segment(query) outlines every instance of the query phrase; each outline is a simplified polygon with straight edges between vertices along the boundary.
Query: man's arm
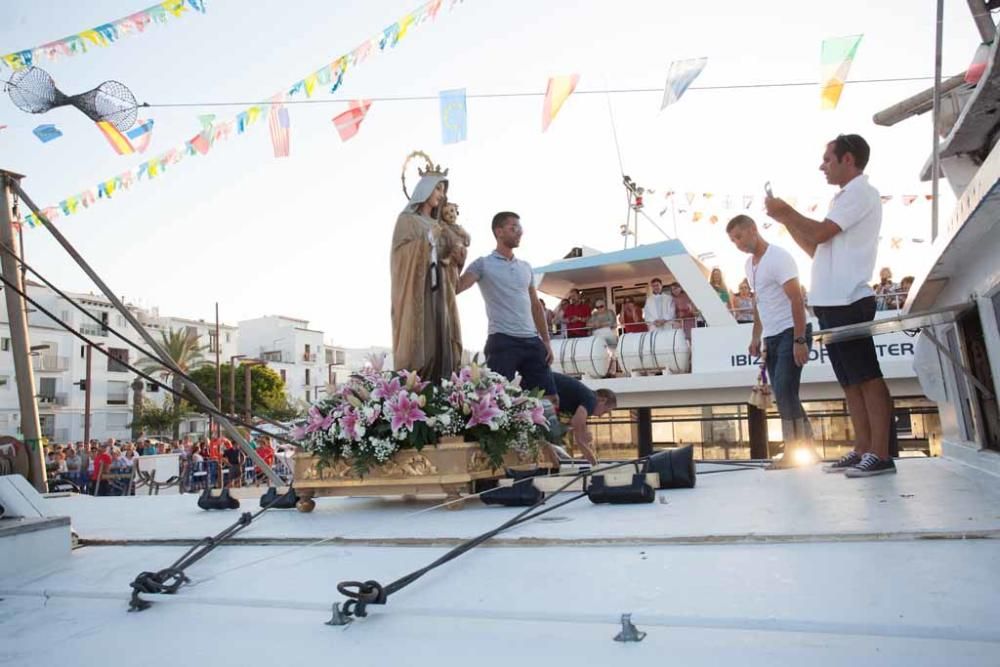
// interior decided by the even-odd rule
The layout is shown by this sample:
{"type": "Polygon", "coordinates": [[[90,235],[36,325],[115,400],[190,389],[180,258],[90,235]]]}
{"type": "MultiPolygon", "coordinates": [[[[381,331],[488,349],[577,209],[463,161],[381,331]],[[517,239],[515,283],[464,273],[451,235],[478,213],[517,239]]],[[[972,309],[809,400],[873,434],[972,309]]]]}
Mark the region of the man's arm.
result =
{"type": "Polygon", "coordinates": [[[752,339],[748,351],[752,357],[759,357],[761,352],[761,347],[762,325],[756,303],[756,298],[753,301],[753,314],[752,339]]]}
{"type": "Polygon", "coordinates": [[[529,296],[531,300],[532,314],[533,320],[539,335],[546,347],[550,345],[549,333],[547,327],[544,311],[542,307],[533,284],[529,286],[529,296]]]}
{"type": "Polygon", "coordinates": [[[480,278],[480,276],[470,270],[466,270],[460,277],[456,287],[456,295],[463,292],[474,285],[480,278]]]}
{"type": "Polygon", "coordinates": [[[576,445],[580,447],[584,456],[590,463],[595,464],[597,460],[596,454],[593,449],[592,442],[592,436],[587,426],[588,415],[586,410],[582,405],[577,408],[571,419],[570,424],[576,445]]]}
{"type": "Polygon", "coordinates": [[[781,199],[767,197],[764,202],[768,215],[786,227],[793,239],[809,256],[813,258],[817,246],[828,241],[843,230],[834,222],[828,219],[821,221],[814,220],[802,215],[781,199]]]}
{"type": "MultiPolygon", "coordinates": [[[[783,289],[791,304],[793,320],[793,334],[795,338],[804,337],[806,332],[806,314],[799,282],[797,278],[793,278],[783,283],[783,289]]],[[[794,356],[796,363],[803,367],[808,360],[809,350],[807,344],[794,344],[794,356]]]]}

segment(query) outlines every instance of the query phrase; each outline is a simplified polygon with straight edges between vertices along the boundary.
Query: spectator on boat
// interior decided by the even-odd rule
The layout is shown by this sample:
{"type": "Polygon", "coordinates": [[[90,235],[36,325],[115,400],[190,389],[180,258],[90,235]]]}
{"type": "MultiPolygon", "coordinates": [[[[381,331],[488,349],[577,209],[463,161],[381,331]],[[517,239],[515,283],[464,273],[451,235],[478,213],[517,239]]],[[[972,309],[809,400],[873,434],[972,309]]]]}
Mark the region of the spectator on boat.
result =
{"type": "Polygon", "coordinates": [[[738,323],[753,323],[754,319],[753,313],[754,309],[753,302],[754,298],[751,291],[748,281],[744,279],[739,285],[739,292],[733,297],[732,304],[732,311],[738,323]]]}
{"type": "Polygon", "coordinates": [[[534,284],[531,266],[525,261],[514,257],[514,249],[519,247],[523,231],[518,214],[504,211],[494,215],[491,226],[497,248],[490,254],[473,261],[459,279],[455,293],[460,293],[478,283],[486,306],[488,322],[488,336],[484,349],[488,367],[511,380],[519,373],[522,379],[522,387],[528,390],[539,389],[551,400],[555,397],[555,386],[550,367],[553,355],[545,319],[534,284]]]}
{"type": "Polygon", "coordinates": [[[617,345],[618,338],[617,331],[617,319],[614,313],[607,308],[604,299],[598,299],[595,303],[595,309],[588,320],[587,325],[590,329],[593,336],[599,337],[605,340],[609,346],[613,347],[617,345]]]}
{"type": "MultiPolygon", "coordinates": [[[[874,270],[882,218],[882,205],[879,193],[870,183],[863,172],[869,161],[870,147],[860,135],[838,135],[827,144],[820,167],[829,183],[840,187],[823,221],[809,219],[779,198],[765,197],[765,205],[768,215],[785,226],[794,240],[813,260],[810,301],[822,329],[873,321],[876,310],[876,297],[867,282],[874,270]]],[[[844,390],[855,435],[855,449],[824,469],[830,472],[844,471],[847,477],[864,477],[897,472],[889,453],[889,438],[892,403],[877,357],[873,340],[869,337],[827,345],[826,349],[839,383],[844,390]]]]}
{"type": "Polygon", "coordinates": [[[915,279],[913,276],[906,276],[900,281],[898,296],[898,304],[897,308],[901,309],[905,306],[909,291],[915,279]]]}
{"type": "Polygon", "coordinates": [[[566,338],[566,316],[565,314],[566,308],[570,303],[568,299],[562,299],[559,305],[554,312],[553,323],[553,329],[552,333],[554,337],[561,338],[566,338]]]}
{"type": "Polygon", "coordinates": [[[647,331],[647,326],[644,320],[643,309],[636,304],[632,296],[625,297],[620,318],[622,327],[625,333],[634,333],[647,331]]]}
{"type": "Polygon", "coordinates": [[[731,294],[724,280],[721,270],[717,267],[712,269],[710,276],[710,284],[717,293],[727,309],[731,307],[731,294]]]}
{"type": "Polygon", "coordinates": [[[558,395],[557,411],[570,417],[570,426],[576,446],[578,446],[586,459],[593,465],[598,464],[598,457],[593,444],[593,437],[587,425],[588,418],[607,414],[617,407],[617,396],[612,390],[604,389],[592,390],[577,379],[558,373],[553,373],[558,395]]]}
{"type": "Polygon", "coordinates": [[[896,298],[898,287],[892,280],[892,273],[890,267],[883,267],[880,271],[880,282],[873,287],[875,294],[877,298],[876,303],[877,310],[881,311],[898,309],[896,298]]]}
{"type": "Polygon", "coordinates": [[[582,297],[582,293],[575,289],[570,292],[569,299],[569,304],[564,311],[564,320],[566,323],[567,338],[586,337],[588,334],[587,322],[591,313],[591,308],[582,297]]]}
{"type": "Polygon", "coordinates": [[[672,294],[676,318],[673,324],[674,328],[682,328],[687,339],[690,343],[691,337],[691,331],[695,326],[699,313],[693,302],[680,285],[681,284],[675,282],[670,285],[671,294],[672,294]]]}
{"type": "Polygon", "coordinates": [[[650,330],[665,330],[671,327],[676,315],[676,309],[673,296],[668,292],[664,292],[662,281],[658,278],[653,278],[650,282],[650,293],[647,294],[643,311],[644,319],[650,330]]]}
{"type": "Polygon", "coordinates": [[[812,430],[799,396],[802,367],[808,362],[811,343],[811,328],[807,325],[796,263],[791,254],[781,247],[767,243],[760,235],[753,219],[745,215],[738,215],[728,222],[726,231],[737,249],[750,255],[745,264],[745,271],[755,296],[753,303],[753,327],[749,351],[752,358],[763,355],[782,423],[782,431],[785,444],[784,453],[776,467],[788,468],[796,464],[796,451],[803,451],[812,459],[812,430]]]}
{"type": "Polygon", "coordinates": [[[551,337],[553,331],[555,316],[554,312],[548,308],[543,299],[539,298],[539,302],[544,314],[546,324],[546,328],[551,337]]]}

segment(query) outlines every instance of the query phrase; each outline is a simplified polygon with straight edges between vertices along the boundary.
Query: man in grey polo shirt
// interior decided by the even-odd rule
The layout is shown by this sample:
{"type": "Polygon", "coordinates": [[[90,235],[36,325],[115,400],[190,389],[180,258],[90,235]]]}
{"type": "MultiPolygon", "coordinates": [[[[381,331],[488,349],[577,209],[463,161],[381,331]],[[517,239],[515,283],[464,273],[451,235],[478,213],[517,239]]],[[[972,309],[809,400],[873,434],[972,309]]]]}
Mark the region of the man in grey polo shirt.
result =
{"type": "Polygon", "coordinates": [[[513,250],[519,246],[522,230],[518,214],[510,212],[499,212],[492,219],[492,230],[496,240],[496,251],[474,261],[459,279],[456,292],[460,293],[478,282],[486,306],[488,321],[488,336],[485,347],[486,361],[490,368],[511,380],[519,372],[525,389],[542,389],[545,396],[551,399],[556,395],[556,387],[550,367],[552,352],[544,313],[534,286],[532,267],[526,262],[514,257],[513,250]]]}

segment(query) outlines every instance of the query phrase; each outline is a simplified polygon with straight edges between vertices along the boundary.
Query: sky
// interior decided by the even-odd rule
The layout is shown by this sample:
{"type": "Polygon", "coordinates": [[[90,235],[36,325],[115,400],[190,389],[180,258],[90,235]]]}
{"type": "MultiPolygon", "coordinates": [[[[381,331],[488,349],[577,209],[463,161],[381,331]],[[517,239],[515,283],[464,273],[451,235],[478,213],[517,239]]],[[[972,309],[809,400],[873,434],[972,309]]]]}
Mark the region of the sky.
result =
{"type": "MultiPolygon", "coordinates": [[[[661,111],[662,88],[670,61],[705,56],[709,63],[694,87],[818,81],[820,44],[826,38],[863,33],[850,80],[933,76],[934,3],[880,0],[804,3],[800,0],[724,1],[465,0],[448,12],[446,0],[436,21],[414,28],[397,46],[348,71],[340,91],[315,95],[322,103],[291,106],[291,157],[274,159],[266,120],[157,178],[56,224],[119,295],[165,314],[212,320],[216,301],[225,323],[276,313],[306,319],[333,344],[350,347],[390,344],[389,245],[395,218],[405,204],[399,174],[405,155],[419,148],[450,170],[450,200],[460,203],[460,221],[472,235],[471,258],[493,250],[490,219],[499,209],[519,212],[525,230],[518,256],[539,267],[582,245],[605,251],[623,247],[620,227],[627,215],[621,170],[648,189],[646,213],[696,254],[715,253],[706,263],[720,266],[733,289],[741,278],[743,259],[725,236],[724,195],[761,197],[766,180],[778,195],[824,209],[834,192],[817,169],[826,142],[838,133],[860,132],[873,146],[868,178],[884,194],[895,196],[884,208],[884,248],[878,263],[893,266],[896,278],[921,270],[929,243],[907,243],[900,252],[887,249],[889,237],[929,239],[931,205],[923,200],[904,208],[899,195],[931,192],[918,173],[931,151],[930,114],[886,128],[873,125],[872,114],[930,86],[930,81],[847,85],[836,111],[820,111],[818,86],[688,91],[679,103],[661,111]],[[472,94],[537,93],[531,96],[469,98],[467,142],[442,144],[437,93],[455,87],[472,94]],[[541,132],[542,96],[549,76],[578,73],[581,81],[547,132],[541,132]],[[350,99],[375,99],[358,135],[343,143],[330,121],[350,99]],[[688,206],[684,193],[714,193],[688,206]],[[384,97],[429,96],[428,100],[388,101],[384,97]],[[583,93],[638,88],[654,92],[583,93]]],[[[229,118],[244,108],[222,103],[261,101],[341,55],[419,6],[419,0],[249,2],[206,0],[206,14],[190,14],[82,55],[41,64],[64,92],[78,94],[110,78],[124,82],[147,107],[138,117],[156,120],[149,156],[178,145],[199,131],[199,113],[229,118]]],[[[23,187],[40,206],[48,206],[144,161],[142,155],[117,156],[89,119],[69,107],[34,116],[19,111],[4,94],[0,106],[0,167],[27,175],[23,187]],[[64,137],[42,145],[30,131],[40,123],[56,123],[64,137]]],[[[133,13],[151,0],[3,0],[0,53],[30,48],[133,13]]],[[[44,230],[25,232],[25,259],[59,286],[80,293],[95,289],[44,230]]],[[[943,61],[945,77],[966,69],[979,41],[965,2],[946,3],[943,61]]],[[[481,349],[486,333],[485,310],[477,289],[458,297],[466,348],[481,349]]],[[[808,259],[773,227],[764,233],[773,242],[793,250],[808,285],[808,259]]],[[[663,241],[663,234],[640,218],[639,243],[663,241]]],[[[955,197],[944,191],[941,219],[949,217],[955,197]]],[[[766,215],[754,203],[749,212],[762,224],[766,215]]]]}

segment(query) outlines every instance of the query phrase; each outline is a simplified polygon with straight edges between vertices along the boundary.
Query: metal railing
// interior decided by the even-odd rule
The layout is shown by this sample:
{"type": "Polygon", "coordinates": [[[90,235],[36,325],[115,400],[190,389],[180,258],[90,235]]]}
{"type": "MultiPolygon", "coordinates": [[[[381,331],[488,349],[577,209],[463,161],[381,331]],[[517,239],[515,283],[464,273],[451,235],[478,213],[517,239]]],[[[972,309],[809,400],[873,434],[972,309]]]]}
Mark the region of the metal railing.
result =
{"type": "Polygon", "coordinates": [[[61,393],[59,394],[40,394],[36,396],[39,405],[54,406],[66,406],[68,403],[68,397],[66,393],[61,393]]]}
{"type": "Polygon", "coordinates": [[[98,326],[94,324],[81,324],[79,327],[79,332],[86,336],[91,336],[106,337],[108,333],[107,329],[101,326],[98,326]]]}
{"type": "Polygon", "coordinates": [[[315,362],[317,359],[317,353],[303,353],[302,360],[308,362],[315,362]]]}
{"type": "Polygon", "coordinates": [[[34,371],[47,372],[59,372],[67,370],[69,366],[69,360],[67,356],[49,355],[32,356],[32,363],[34,371]]]}

